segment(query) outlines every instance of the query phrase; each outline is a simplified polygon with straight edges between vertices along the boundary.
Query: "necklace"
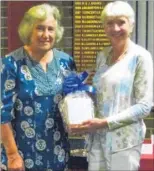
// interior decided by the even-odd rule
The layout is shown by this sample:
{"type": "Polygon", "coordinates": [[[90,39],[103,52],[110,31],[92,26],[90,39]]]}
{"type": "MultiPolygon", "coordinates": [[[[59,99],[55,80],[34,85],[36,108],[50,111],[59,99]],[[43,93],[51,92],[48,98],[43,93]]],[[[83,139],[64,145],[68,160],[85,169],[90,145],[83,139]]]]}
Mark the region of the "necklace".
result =
{"type": "Polygon", "coordinates": [[[115,55],[112,48],[112,51],[111,49],[110,55],[109,64],[111,65],[116,63],[122,59],[123,59],[126,53],[128,48],[127,47],[129,46],[126,46],[122,52],[122,53],[119,54],[121,55],[115,55]]]}

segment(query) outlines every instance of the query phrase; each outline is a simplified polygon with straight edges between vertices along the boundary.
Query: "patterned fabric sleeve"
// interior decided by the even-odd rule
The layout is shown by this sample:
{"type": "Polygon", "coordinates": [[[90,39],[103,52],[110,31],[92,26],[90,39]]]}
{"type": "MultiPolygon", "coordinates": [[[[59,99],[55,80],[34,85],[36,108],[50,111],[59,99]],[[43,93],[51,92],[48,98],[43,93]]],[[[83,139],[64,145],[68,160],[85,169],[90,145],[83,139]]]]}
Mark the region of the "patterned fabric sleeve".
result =
{"type": "Polygon", "coordinates": [[[16,80],[17,68],[16,63],[12,57],[10,56],[8,57],[3,57],[2,59],[2,63],[1,80],[1,122],[2,124],[10,122],[15,117],[14,114],[14,104],[16,97],[16,91],[17,89],[16,84],[16,80]]]}
{"type": "Polygon", "coordinates": [[[70,59],[70,66],[71,70],[76,70],[76,65],[73,58],[71,56],[70,59]]]}
{"type": "Polygon", "coordinates": [[[135,104],[133,105],[129,108],[113,116],[108,117],[107,120],[109,127],[110,130],[115,129],[119,127],[124,126],[128,124],[132,123],[144,118],[149,114],[153,104],[152,105],[153,95],[153,63],[151,55],[146,51],[147,52],[139,56],[138,57],[137,66],[134,80],[133,93],[134,91],[135,104]]]}
{"type": "Polygon", "coordinates": [[[59,58],[60,62],[60,67],[63,69],[72,70],[76,70],[76,66],[74,60],[71,56],[64,52],[60,51],[59,52],[56,48],[55,50],[55,54],[56,56],[54,57],[59,58]]]}

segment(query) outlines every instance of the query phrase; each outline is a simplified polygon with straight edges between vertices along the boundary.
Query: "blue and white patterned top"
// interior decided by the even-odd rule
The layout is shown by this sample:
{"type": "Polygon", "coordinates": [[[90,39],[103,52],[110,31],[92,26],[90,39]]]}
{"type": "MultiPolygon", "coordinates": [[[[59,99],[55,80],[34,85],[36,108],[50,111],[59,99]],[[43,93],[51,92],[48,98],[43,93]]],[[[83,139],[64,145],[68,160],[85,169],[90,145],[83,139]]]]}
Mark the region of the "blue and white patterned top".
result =
{"type": "Polygon", "coordinates": [[[151,108],[153,104],[153,64],[152,58],[149,52],[143,48],[130,41],[129,46],[124,58],[112,66],[109,62],[110,57],[111,47],[106,48],[98,54],[97,59],[97,71],[93,79],[93,83],[97,90],[98,110],[98,117],[102,118],[106,118],[109,126],[109,130],[99,130],[97,134],[102,134],[102,144],[112,152],[114,152],[135,146],[143,142],[145,135],[146,129],[143,120],[150,112],[151,108]]]}
{"type": "MultiPolygon", "coordinates": [[[[2,91],[1,95],[2,97],[1,120],[2,124],[6,123],[11,122],[13,129],[14,134],[18,149],[25,162],[25,167],[34,171],[62,171],[66,169],[69,157],[69,145],[67,133],[65,132],[60,114],[58,108],[58,103],[62,97],[62,89],[63,75],[61,71],[65,69],[71,70],[75,69],[75,65],[72,58],[65,53],[57,50],[58,49],[53,49],[54,56],[52,62],[48,63],[47,72],[44,72],[40,64],[30,59],[27,54],[23,47],[21,47],[7,56],[2,58],[2,67],[1,84],[2,91]]],[[[2,164],[6,165],[7,160],[5,152],[2,146],[2,164]]]]}

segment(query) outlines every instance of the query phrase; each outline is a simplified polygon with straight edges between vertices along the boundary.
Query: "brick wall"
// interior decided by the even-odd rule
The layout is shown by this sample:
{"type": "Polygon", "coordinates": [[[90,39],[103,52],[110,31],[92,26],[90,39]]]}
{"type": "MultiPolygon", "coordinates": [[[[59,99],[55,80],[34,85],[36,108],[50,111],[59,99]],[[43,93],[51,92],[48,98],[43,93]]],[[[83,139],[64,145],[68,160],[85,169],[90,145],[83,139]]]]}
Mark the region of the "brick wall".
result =
{"type": "Polygon", "coordinates": [[[7,34],[7,2],[1,2],[1,56],[5,56],[3,55],[7,53],[7,39],[8,41],[7,34]]]}
{"type": "MultiPolygon", "coordinates": [[[[59,48],[67,53],[71,55],[73,54],[73,37],[72,39],[73,33],[73,2],[71,1],[50,1],[48,2],[54,5],[57,5],[60,9],[62,11],[63,15],[62,25],[63,25],[65,29],[64,36],[61,42],[59,43],[58,48],[59,48]]],[[[7,32],[7,2],[5,1],[1,2],[1,56],[4,56],[7,52],[7,39],[8,41],[7,32]]],[[[150,134],[154,134],[154,109],[153,111],[146,119],[145,117],[145,122],[147,126],[147,131],[146,138],[150,138],[150,134]]]]}
{"type": "MultiPolygon", "coordinates": [[[[66,2],[60,1],[49,1],[50,4],[58,6],[62,14],[62,24],[64,27],[64,34],[63,38],[60,43],[56,46],[60,49],[71,55],[72,55],[72,34],[73,34],[72,30],[73,24],[72,26],[73,20],[73,2],[71,1],[64,1],[66,2]]],[[[4,56],[7,52],[8,48],[7,47],[8,40],[7,33],[7,2],[5,1],[1,1],[1,56],[4,56]]]]}

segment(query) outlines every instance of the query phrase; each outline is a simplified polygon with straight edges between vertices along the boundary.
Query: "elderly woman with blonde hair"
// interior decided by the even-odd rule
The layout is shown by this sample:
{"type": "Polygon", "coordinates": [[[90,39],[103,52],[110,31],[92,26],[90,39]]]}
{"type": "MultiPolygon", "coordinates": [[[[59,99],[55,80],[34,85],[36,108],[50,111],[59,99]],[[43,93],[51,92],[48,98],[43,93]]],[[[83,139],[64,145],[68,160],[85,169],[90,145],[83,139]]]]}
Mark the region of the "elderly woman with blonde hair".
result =
{"type": "Polygon", "coordinates": [[[2,104],[1,111],[1,134],[2,140],[1,163],[2,169],[12,171],[55,171],[57,170],[62,171],[67,170],[69,155],[69,147],[68,136],[64,129],[63,123],[58,108],[58,103],[61,99],[63,94],[62,90],[63,78],[63,74],[64,70],[73,70],[75,67],[72,57],[65,53],[58,50],[54,47],[62,38],[64,30],[60,23],[61,19],[60,13],[57,7],[47,4],[41,4],[30,8],[25,14],[19,26],[18,30],[21,41],[23,42],[24,46],[14,51],[2,58],[1,89],[2,104]]]}
{"type": "Polygon", "coordinates": [[[88,155],[89,171],[118,171],[122,170],[137,171],[139,167],[139,163],[141,154],[141,148],[145,137],[146,129],[143,119],[148,116],[152,107],[153,93],[153,63],[151,55],[147,50],[131,41],[130,36],[133,30],[135,19],[134,12],[131,6],[127,2],[119,1],[115,1],[107,4],[103,10],[101,15],[101,19],[105,32],[111,43],[111,46],[106,48],[98,54],[96,61],[97,66],[95,75],[93,79],[93,84],[97,90],[97,118],[87,121],[82,124],[72,128],[72,133],[91,133],[88,142],[88,155]]]}

